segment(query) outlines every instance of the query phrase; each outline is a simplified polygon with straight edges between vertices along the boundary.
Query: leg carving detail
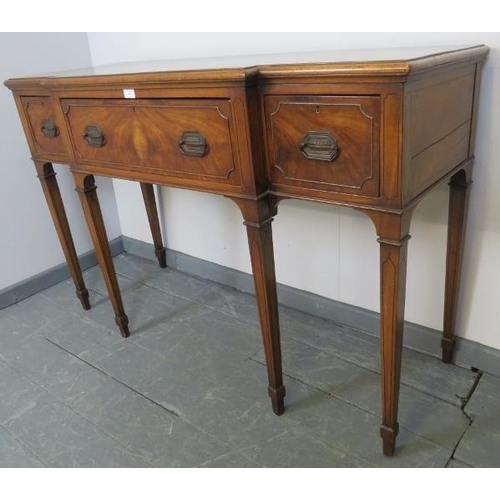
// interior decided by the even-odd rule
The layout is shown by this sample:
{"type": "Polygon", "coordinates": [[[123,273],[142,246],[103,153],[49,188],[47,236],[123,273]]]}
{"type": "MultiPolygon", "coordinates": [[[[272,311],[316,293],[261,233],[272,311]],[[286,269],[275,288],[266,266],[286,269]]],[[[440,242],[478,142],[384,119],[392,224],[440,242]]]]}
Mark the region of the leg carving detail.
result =
{"type": "Polygon", "coordinates": [[[65,256],[69,271],[75,286],[76,294],[79,299],[84,310],[90,310],[89,293],[85,286],[82,273],[64,206],[56,178],[56,174],[51,163],[41,162],[35,162],[38,177],[40,181],[59,240],[65,256]]]}
{"type": "Polygon", "coordinates": [[[272,219],[267,200],[252,201],[246,200],[235,200],[242,211],[247,231],[248,241],[260,320],[268,375],[268,393],[271,399],[273,412],[277,415],[281,415],[284,411],[285,388],[283,384],[279,321],[272,233],[272,219]]]}
{"type": "Polygon", "coordinates": [[[128,318],[125,313],[119,288],[118,283],[102,215],[97,195],[95,182],[93,175],[88,175],[73,173],[75,182],[87,223],[93,242],[97,257],[109,295],[115,315],[115,321],[118,326],[123,337],[128,337],[130,333],[128,327],[128,318]]]}

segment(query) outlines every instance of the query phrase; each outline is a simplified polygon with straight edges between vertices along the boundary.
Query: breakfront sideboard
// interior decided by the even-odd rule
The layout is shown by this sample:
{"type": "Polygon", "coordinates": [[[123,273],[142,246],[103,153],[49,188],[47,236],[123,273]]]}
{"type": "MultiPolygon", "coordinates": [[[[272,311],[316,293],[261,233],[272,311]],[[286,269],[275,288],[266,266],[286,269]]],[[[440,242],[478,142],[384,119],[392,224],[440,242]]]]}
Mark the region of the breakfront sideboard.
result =
{"type": "Polygon", "coordinates": [[[61,163],[70,166],[110,297],[117,324],[123,336],[129,336],[128,319],[124,309],[97,196],[94,174],[140,182],[160,267],[166,264],[152,184],[217,193],[232,199],[240,209],[247,233],[269,379],[268,390],[274,413],[283,414],[285,391],[282,374],[279,326],[271,224],[280,200],[299,199],[350,207],[366,214],[375,224],[380,250],[382,424],[380,430],[385,455],[393,455],[398,431],[398,408],[405,297],[406,262],[412,212],[420,200],[440,183],[449,182],[450,188],[444,319],[442,343],[443,361],[451,362],[468,194],[471,180],[475,128],[481,70],[489,49],[483,45],[463,48],[411,49],[353,52],[329,52],[214,59],[196,59],[109,66],[64,74],[7,80],[6,84],[13,92],[31,153],[82,307],[91,308],[52,164],[61,163]]]}

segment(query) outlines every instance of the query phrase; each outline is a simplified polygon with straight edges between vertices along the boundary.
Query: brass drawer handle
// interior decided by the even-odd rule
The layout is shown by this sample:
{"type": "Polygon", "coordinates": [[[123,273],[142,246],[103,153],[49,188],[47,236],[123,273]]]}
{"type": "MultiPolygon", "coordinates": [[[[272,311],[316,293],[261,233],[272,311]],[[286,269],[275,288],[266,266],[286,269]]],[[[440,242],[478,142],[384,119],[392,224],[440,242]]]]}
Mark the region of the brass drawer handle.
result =
{"type": "Polygon", "coordinates": [[[338,157],[339,151],[338,141],[328,132],[308,131],[303,138],[300,147],[302,154],[308,159],[333,162],[338,157]]]}
{"type": "Polygon", "coordinates": [[[42,119],[41,131],[43,135],[49,138],[54,138],[59,135],[59,130],[54,120],[50,119],[42,119]]]}
{"type": "Polygon", "coordinates": [[[205,137],[201,133],[197,131],[185,131],[182,135],[179,141],[179,147],[183,154],[187,156],[198,157],[202,157],[207,154],[208,148],[205,137]]]}
{"type": "Polygon", "coordinates": [[[86,126],[83,138],[87,145],[94,147],[101,147],[105,145],[105,138],[102,130],[97,126],[91,125],[86,126]]]}

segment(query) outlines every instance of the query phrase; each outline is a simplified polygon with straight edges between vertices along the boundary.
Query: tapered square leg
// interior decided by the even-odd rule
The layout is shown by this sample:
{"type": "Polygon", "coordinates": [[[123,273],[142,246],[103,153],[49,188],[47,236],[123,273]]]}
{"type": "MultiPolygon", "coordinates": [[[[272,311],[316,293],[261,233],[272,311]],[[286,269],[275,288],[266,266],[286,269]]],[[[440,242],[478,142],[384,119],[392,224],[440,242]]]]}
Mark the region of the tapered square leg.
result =
{"type": "Polygon", "coordinates": [[[61,246],[65,256],[69,271],[75,286],[76,294],[80,301],[84,310],[90,310],[89,293],[85,286],[81,269],[75,247],[58,184],[56,178],[56,174],[51,163],[35,161],[35,165],[37,172],[46,200],[61,246]]]}
{"type": "Polygon", "coordinates": [[[93,175],[74,173],[75,182],[87,223],[93,242],[97,257],[115,314],[115,321],[118,326],[123,337],[128,337],[130,333],[128,327],[128,318],[125,313],[119,288],[118,283],[102,215],[96,191],[96,187],[93,175]]]}
{"type": "Polygon", "coordinates": [[[268,393],[271,399],[273,412],[277,415],[284,414],[284,406],[285,388],[283,384],[280,335],[275,270],[271,221],[268,200],[251,201],[247,200],[235,200],[242,211],[247,232],[250,255],[254,280],[267,368],[268,380],[268,393]]]}
{"type": "Polygon", "coordinates": [[[399,393],[401,369],[406,281],[407,255],[407,246],[409,238],[409,229],[411,217],[411,210],[407,213],[367,213],[374,221],[379,238],[380,248],[380,285],[381,309],[380,316],[381,350],[381,383],[382,405],[382,424],[379,431],[383,441],[383,454],[391,457],[395,451],[397,434],[399,430],[398,415],[399,393]]]}
{"type": "Polygon", "coordinates": [[[380,430],[383,441],[383,451],[385,455],[390,456],[394,455],[396,438],[399,430],[398,417],[398,408],[402,350],[405,296],[406,272],[407,238],[397,241],[379,239],[380,245],[381,280],[381,340],[382,376],[382,405],[383,422],[380,430]]]}
{"type": "Polygon", "coordinates": [[[163,244],[160,226],[153,185],[145,183],[140,183],[142,193],[146,210],[151,231],[155,248],[155,254],[158,260],[160,268],[167,268],[166,257],[166,250],[163,244]]]}
{"type": "Polygon", "coordinates": [[[277,299],[272,238],[271,219],[261,224],[255,225],[250,222],[246,221],[248,239],[260,318],[269,382],[268,392],[272,402],[273,413],[280,416],[284,411],[284,403],[285,389],[283,385],[280,338],[277,299]]]}
{"type": "Polygon", "coordinates": [[[443,336],[441,341],[442,351],[442,360],[446,363],[452,362],[455,339],[455,331],[463,251],[467,209],[471,182],[469,173],[462,169],[452,177],[450,183],[448,230],[446,268],[445,295],[443,330],[443,336]]]}

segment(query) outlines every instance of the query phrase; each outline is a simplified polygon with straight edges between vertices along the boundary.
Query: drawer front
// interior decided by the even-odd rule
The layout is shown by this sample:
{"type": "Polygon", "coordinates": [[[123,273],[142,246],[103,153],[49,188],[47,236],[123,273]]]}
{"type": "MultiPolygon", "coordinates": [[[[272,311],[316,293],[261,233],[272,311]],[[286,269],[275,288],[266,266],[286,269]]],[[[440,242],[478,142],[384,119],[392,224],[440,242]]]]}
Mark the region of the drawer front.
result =
{"type": "Polygon", "coordinates": [[[269,176],[274,186],[283,185],[320,190],[355,194],[371,197],[379,197],[380,99],[376,96],[266,96],[265,107],[268,151],[269,155],[269,176]]]}
{"type": "Polygon", "coordinates": [[[61,136],[61,131],[60,126],[57,122],[52,101],[46,97],[22,97],[21,100],[26,117],[33,150],[31,154],[38,155],[65,155],[65,146],[61,136]]]}
{"type": "Polygon", "coordinates": [[[169,175],[203,179],[233,184],[239,182],[233,159],[230,134],[230,103],[225,100],[177,100],[173,99],[143,100],[116,100],[70,99],[61,101],[68,125],[75,153],[75,160],[80,163],[103,164],[109,167],[125,168],[169,175]]]}

